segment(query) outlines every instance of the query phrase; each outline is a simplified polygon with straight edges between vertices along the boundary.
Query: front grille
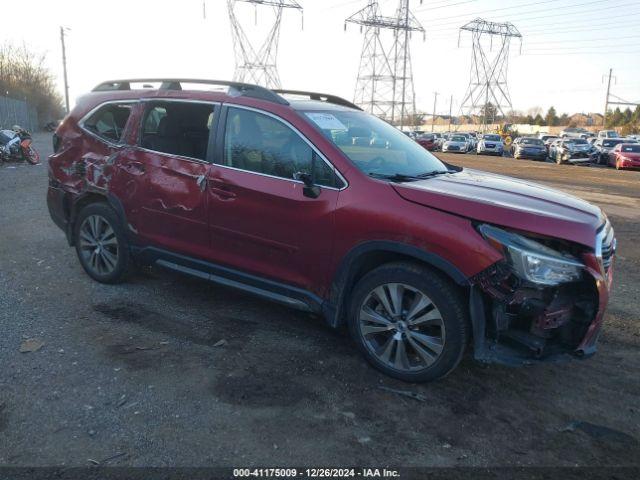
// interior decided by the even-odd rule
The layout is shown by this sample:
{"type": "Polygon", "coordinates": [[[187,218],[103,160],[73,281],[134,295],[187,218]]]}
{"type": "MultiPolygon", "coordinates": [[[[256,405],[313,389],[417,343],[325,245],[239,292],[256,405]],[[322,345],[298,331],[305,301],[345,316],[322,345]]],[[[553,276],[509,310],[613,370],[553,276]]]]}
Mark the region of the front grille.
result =
{"type": "Polygon", "coordinates": [[[616,246],[614,231],[608,219],[600,232],[599,236],[601,239],[601,251],[600,251],[602,263],[606,273],[611,266],[616,246]]]}

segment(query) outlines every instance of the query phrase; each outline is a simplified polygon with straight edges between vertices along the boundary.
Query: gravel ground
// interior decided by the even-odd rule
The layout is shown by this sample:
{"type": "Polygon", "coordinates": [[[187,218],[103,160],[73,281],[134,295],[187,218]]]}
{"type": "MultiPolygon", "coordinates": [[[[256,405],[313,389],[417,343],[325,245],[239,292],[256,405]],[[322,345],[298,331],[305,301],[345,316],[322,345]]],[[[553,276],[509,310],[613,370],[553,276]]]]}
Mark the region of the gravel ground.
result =
{"type": "MultiPolygon", "coordinates": [[[[616,283],[598,354],[590,360],[515,369],[497,366],[481,367],[467,358],[448,379],[429,385],[409,385],[394,381],[368,367],[343,334],[330,330],[321,320],[221,287],[156,269],[146,269],[121,286],[106,286],[93,282],[83,273],[73,250],[66,245],[63,233],[50,221],[45,202],[46,166],[0,166],[0,465],[25,466],[66,465],[82,466],[97,461],[107,465],[149,466],[382,465],[411,466],[581,465],[637,465],[640,457],[638,321],[640,310],[636,298],[640,277],[638,173],[463,155],[442,155],[452,162],[547,183],[604,206],[617,230],[619,245],[616,283]],[[19,353],[22,342],[33,337],[45,343],[35,352],[19,353]],[[382,390],[382,386],[420,393],[425,402],[382,390]]],[[[37,145],[44,157],[50,152],[50,135],[37,136],[37,145]]]]}

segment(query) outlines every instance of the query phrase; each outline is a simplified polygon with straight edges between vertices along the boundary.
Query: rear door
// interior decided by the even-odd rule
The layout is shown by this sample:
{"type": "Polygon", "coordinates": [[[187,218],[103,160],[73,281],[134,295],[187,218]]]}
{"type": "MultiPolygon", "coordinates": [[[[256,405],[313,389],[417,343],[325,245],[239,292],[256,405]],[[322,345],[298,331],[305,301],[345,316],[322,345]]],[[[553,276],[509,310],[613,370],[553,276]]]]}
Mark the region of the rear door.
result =
{"type": "Polygon", "coordinates": [[[219,149],[208,178],[209,220],[212,253],[220,263],[309,290],[325,275],[332,248],[334,231],[334,212],[340,189],[346,187],[346,183],[313,145],[289,123],[269,113],[244,107],[229,106],[223,108],[217,142],[219,149]],[[295,178],[301,172],[310,174],[321,189],[316,199],[305,195],[302,182],[295,178]]]}
{"type": "Polygon", "coordinates": [[[145,106],[140,123],[137,144],[118,157],[121,168],[129,173],[132,179],[124,195],[135,195],[135,207],[138,212],[131,227],[143,243],[201,258],[209,258],[209,237],[207,221],[207,197],[204,188],[210,164],[208,160],[216,116],[219,106],[213,103],[178,100],[155,100],[142,102],[145,106]]]}

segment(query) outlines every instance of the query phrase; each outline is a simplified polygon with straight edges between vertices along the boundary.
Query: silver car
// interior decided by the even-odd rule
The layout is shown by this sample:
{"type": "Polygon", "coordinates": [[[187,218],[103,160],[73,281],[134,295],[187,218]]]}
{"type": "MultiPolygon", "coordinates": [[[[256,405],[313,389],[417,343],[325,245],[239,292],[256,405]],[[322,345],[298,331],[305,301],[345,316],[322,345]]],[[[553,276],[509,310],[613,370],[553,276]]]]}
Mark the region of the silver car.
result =
{"type": "Polygon", "coordinates": [[[479,155],[483,154],[494,155],[502,155],[504,150],[504,144],[503,140],[501,136],[497,134],[484,134],[479,141],[477,145],[476,151],[479,155]]]}
{"type": "Polygon", "coordinates": [[[452,134],[443,144],[442,148],[442,152],[456,152],[465,153],[469,151],[469,143],[468,138],[461,134],[452,134]]]}

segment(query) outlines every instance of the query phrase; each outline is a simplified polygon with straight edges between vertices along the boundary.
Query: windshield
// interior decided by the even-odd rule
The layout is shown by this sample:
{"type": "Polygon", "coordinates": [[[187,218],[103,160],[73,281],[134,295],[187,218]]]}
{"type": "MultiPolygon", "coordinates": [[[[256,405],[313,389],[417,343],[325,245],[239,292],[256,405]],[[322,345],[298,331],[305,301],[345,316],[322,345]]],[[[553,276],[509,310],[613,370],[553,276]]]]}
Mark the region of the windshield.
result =
{"type": "Polygon", "coordinates": [[[567,143],[570,143],[578,145],[584,145],[589,143],[584,139],[570,139],[572,140],[568,140],[567,143]]]}
{"type": "Polygon", "coordinates": [[[640,153],[640,145],[636,145],[626,144],[621,147],[621,151],[623,152],[632,153],[640,153]]]}
{"type": "Polygon", "coordinates": [[[611,147],[623,142],[623,140],[604,140],[601,144],[605,147],[611,147]]]}
{"type": "Polygon", "coordinates": [[[452,137],[451,135],[450,141],[457,142],[466,142],[466,138],[464,136],[460,135],[453,135],[452,137]]]}
{"type": "Polygon", "coordinates": [[[539,139],[529,138],[525,138],[523,139],[522,139],[521,143],[527,145],[536,145],[543,146],[543,141],[539,139]]]}
{"type": "Polygon", "coordinates": [[[420,145],[405,135],[398,129],[378,118],[365,112],[351,111],[303,111],[302,113],[317,126],[324,135],[331,141],[364,173],[383,176],[403,175],[408,176],[415,176],[436,171],[447,171],[448,167],[420,145]]]}
{"type": "Polygon", "coordinates": [[[488,134],[483,136],[483,140],[488,141],[500,141],[501,139],[502,138],[498,135],[492,135],[488,134]]]}

